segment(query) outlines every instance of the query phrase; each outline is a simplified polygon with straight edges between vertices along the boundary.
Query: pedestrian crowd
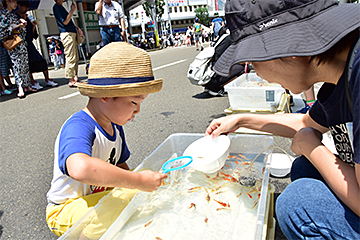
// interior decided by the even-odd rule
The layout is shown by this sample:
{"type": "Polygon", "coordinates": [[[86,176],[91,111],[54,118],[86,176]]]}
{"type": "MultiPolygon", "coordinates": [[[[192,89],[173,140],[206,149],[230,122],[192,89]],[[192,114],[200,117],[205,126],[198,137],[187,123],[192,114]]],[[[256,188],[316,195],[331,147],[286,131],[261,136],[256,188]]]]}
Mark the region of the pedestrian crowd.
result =
{"type": "Polygon", "coordinates": [[[32,41],[38,37],[36,29],[37,22],[25,14],[29,9],[31,3],[27,0],[2,0],[0,15],[0,26],[1,32],[0,37],[1,43],[0,50],[1,62],[0,60],[1,72],[0,79],[1,91],[1,95],[9,95],[17,90],[17,96],[21,98],[25,97],[25,93],[35,92],[43,87],[33,78],[33,73],[39,72],[43,72],[45,79],[45,86],[53,87],[58,85],[49,76],[47,62],[36,49],[32,41]],[[6,39],[14,35],[16,35],[20,37],[22,41],[18,46],[10,50],[6,49],[3,43],[6,39]],[[10,69],[12,72],[15,79],[16,86],[10,81],[10,69]],[[14,13],[12,12],[16,9],[18,10],[14,13]],[[7,86],[4,84],[6,80],[7,86]]]}

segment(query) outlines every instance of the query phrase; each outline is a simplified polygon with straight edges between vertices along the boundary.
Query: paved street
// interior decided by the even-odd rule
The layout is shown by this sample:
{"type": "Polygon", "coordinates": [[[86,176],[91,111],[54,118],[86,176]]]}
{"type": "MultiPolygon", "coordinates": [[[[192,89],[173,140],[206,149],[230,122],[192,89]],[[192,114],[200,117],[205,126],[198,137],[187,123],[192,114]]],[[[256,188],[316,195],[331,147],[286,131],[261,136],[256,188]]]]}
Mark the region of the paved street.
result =
{"type": "MultiPolygon", "coordinates": [[[[52,176],[53,160],[53,147],[58,131],[66,119],[73,113],[82,109],[86,104],[87,98],[79,94],[76,88],[68,88],[63,69],[56,71],[50,71],[50,77],[60,84],[56,88],[45,88],[39,92],[30,94],[24,99],[17,99],[16,94],[0,97],[0,194],[0,239],[56,239],[55,235],[51,233],[47,227],[45,219],[46,193],[49,188],[52,176]]],[[[132,155],[128,162],[131,168],[135,167],[171,134],[176,133],[203,133],[212,119],[225,115],[223,110],[229,107],[228,98],[224,97],[204,98],[203,88],[192,85],[186,77],[187,68],[198,52],[194,48],[181,47],[150,52],[155,78],[164,78],[164,84],[161,92],[149,95],[142,105],[140,114],[125,126],[126,139],[132,155]]],[[[276,184],[276,194],[280,193],[289,182],[289,178],[272,178],[271,181],[276,184]]],[[[280,146],[290,153],[289,147],[290,139],[275,138],[276,145],[280,146]]],[[[79,65],[79,80],[86,80],[85,65],[79,65]]],[[[45,85],[42,74],[35,74],[41,85],[45,85]]],[[[281,239],[281,233],[277,232],[277,239],[281,239]]]]}

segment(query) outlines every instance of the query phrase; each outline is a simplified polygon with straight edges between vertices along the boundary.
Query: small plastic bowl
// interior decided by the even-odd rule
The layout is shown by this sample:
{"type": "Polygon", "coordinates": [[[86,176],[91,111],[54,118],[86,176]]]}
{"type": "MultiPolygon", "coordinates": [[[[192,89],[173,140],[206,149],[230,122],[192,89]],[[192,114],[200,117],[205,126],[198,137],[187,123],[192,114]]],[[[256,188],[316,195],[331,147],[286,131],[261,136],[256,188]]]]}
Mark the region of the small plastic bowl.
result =
{"type": "Polygon", "coordinates": [[[272,153],[271,160],[270,171],[271,175],[275,176],[276,177],[283,177],[290,173],[291,168],[294,158],[285,154],[279,153],[272,153]]]}
{"type": "Polygon", "coordinates": [[[221,135],[214,139],[210,136],[204,137],[195,141],[186,148],[183,154],[185,156],[190,156],[193,158],[193,162],[190,165],[190,167],[202,172],[207,173],[211,173],[215,172],[219,170],[223,167],[229,154],[230,140],[229,136],[221,135]]]}

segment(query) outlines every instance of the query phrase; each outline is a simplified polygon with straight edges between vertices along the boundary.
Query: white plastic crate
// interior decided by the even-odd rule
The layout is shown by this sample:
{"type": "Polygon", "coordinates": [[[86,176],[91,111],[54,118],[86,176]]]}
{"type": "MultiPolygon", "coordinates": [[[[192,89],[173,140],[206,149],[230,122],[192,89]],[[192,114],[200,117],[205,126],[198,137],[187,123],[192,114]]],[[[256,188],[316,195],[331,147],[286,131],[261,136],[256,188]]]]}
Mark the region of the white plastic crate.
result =
{"type": "Polygon", "coordinates": [[[257,76],[256,73],[248,73],[242,75],[231,82],[224,87],[228,94],[228,98],[230,103],[230,107],[234,110],[266,110],[275,111],[275,113],[280,101],[281,95],[285,90],[278,84],[270,83],[263,79],[257,76]]]}

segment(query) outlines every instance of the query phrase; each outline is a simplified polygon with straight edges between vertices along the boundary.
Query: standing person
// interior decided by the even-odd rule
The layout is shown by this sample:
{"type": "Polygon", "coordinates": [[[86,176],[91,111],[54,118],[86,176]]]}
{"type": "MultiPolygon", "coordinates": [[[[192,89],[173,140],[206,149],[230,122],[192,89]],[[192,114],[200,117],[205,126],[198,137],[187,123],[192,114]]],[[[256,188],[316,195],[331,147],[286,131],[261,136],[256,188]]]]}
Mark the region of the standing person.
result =
{"type": "Polygon", "coordinates": [[[300,157],[292,163],[291,176],[292,183],[279,195],[276,204],[276,214],[281,230],[288,239],[360,239],[360,59],[359,41],[360,29],[360,4],[339,4],[338,0],[298,1],[287,0],[281,1],[274,0],[260,1],[236,0],[227,2],[226,19],[230,30],[232,43],[216,63],[213,70],[226,76],[236,63],[251,62],[257,74],[263,79],[281,84],[285,88],[296,94],[306,91],[318,82],[324,82],[317,96],[317,100],[306,114],[291,113],[278,115],[238,114],[214,120],[206,130],[206,135],[218,136],[222,133],[230,133],[241,127],[268,132],[292,139],[291,150],[300,157]],[[330,130],[339,154],[335,155],[321,142],[322,134],[330,130]]]}
{"type": "Polygon", "coordinates": [[[54,66],[54,69],[57,70],[59,69],[59,67],[57,59],[56,48],[56,44],[54,40],[50,37],[48,38],[49,48],[49,55],[50,59],[54,66]]]}
{"type": "Polygon", "coordinates": [[[26,13],[29,10],[30,4],[29,0],[18,0],[18,9],[17,13],[18,17],[26,20],[27,24],[26,25],[26,35],[25,39],[26,39],[28,55],[29,59],[29,66],[31,85],[32,89],[38,90],[43,88],[38,82],[33,79],[33,73],[42,72],[45,78],[45,82],[46,86],[53,87],[59,85],[54,82],[50,77],[49,79],[49,74],[46,60],[43,58],[37,50],[32,41],[38,38],[38,34],[36,30],[36,25],[37,25],[36,21],[30,21],[26,13]]]}
{"type": "MultiPolygon", "coordinates": [[[[12,83],[9,74],[10,76],[10,70],[12,67],[11,59],[10,58],[7,50],[3,45],[1,40],[0,43],[0,61],[1,77],[4,79],[1,81],[6,81],[8,85],[8,89],[1,89],[4,91],[7,90],[11,91],[12,92],[16,90],[17,89],[15,85],[13,84],[12,83]]],[[[3,8],[2,2],[0,2],[0,10],[4,9],[3,8]]],[[[5,95],[9,95],[6,93],[10,93],[7,91],[6,92],[5,95]]],[[[4,86],[5,88],[5,83],[4,86]]]]}
{"type": "Polygon", "coordinates": [[[210,27],[212,32],[213,32],[213,37],[214,35],[213,41],[215,41],[219,35],[219,30],[220,30],[223,25],[224,27],[224,22],[222,18],[220,16],[219,18],[219,13],[217,12],[215,12],[214,15],[215,18],[213,19],[210,27]]]}
{"type": "Polygon", "coordinates": [[[17,34],[23,41],[20,45],[13,49],[8,51],[13,67],[15,78],[16,83],[18,88],[18,92],[17,97],[21,98],[25,97],[25,92],[29,92],[36,91],[31,88],[30,84],[30,80],[28,62],[28,57],[25,40],[26,28],[26,22],[23,18],[19,20],[15,14],[11,13],[11,11],[15,10],[17,6],[17,0],[1,0],[4,7],[0,12],[0,40],[3,42],[5,38],[13,34],[17,34]]]}
{"type": "Polygon", "coordinates": [[[60,65],[62,69],[63,68],[65,67],[65,63],[64,50],[63,46],[59,40],[55,39],[55,46],[56,44],[55,50],[57,58],[56,61],[57,59],[57,64],[59,67],[60,65]]]}
{"type": "Polygon", "coordinates": [[[314,90],[314,86],[311,87],[311,88],[304,92],[305,98],[305,104],[304,108],[301,109],[296,112],[298,113],[303,113],[305,114],[311,107],[315,102],[316,101],[315,96],[314,90]]]}
{"type": "Polygon", "coordinates": [[[147,170],[139,172],[131,172],[126,162],[130,155],[125,139],[123,126],[135,117],[140,111],[140,105],[149,93],[159,92],[162,87],[163,80],[154,78],[149,54],[142,50],[130,44],[117,42],[106,45],[92,56],[90,65],[88,83],[78,83],[78,88],[81,94],[90,98],[86,107],[69,118],[62,127],[55,143],[54,174],[50,189],[47,194],[48,205],[46,211],[47,222],[50,229],[59,237],[66,231],[102,198],[110,192],[107,188],[120,187],[120,197],[110,202],[103,201],[101,207],[106,209],[101,209],[88,226],[84,227],[83,234],[88,239],[98,239],[119,215],[137,191],[136,189],[147,191],[154,191],[160,186],[161,181],[167,177],[164,173],[147,170]]]}
{"type": "Polygon", "coordinates": [[[203,50],[202,41],[202,33],[203,29],[200,23],[200,19],[196,17],[195,20],[195,24],[193,26],[193,34],[196,47],[196,50],[199,51],[199,44],[201,48],[201,52],[203,50]]]}
{"type": "Polygon", "coordinates": [[[69,79],[69,84],[68,82],[69,87],[76,87],[78,81],[79,81],[77,76],[78,72],[78,64],[79,56],[77,44],[77,30],[81,36],[83,32],[77,27],[75,25],[72,20],[72,16],[76,9],[76,6],[74,2],[71,5],[70,12],[67,12],[63,5],[64,0],[55,0],[55,3],[53,7],[53,11],[60,33],[60,37],[63,44],[66,62],[65,71],[65,77],[69,79]]]}
{"type": "Polygon", "coordinates": [[[189,25],[188,28],[186,32],[186,43],[187,47],[191,47],[191,37],[192,33],[191,28],[189,25]]]}
{"type": "Polygon", "coordinates": [[[124,41],[127,42],[124,21],[124,15],[121,7],[119,3],[111,0],[99,0],[95,5],[95,11],[99,16],[100,34],[103,41],[104,46],[109,43],[112,42],[124,41]]]}

